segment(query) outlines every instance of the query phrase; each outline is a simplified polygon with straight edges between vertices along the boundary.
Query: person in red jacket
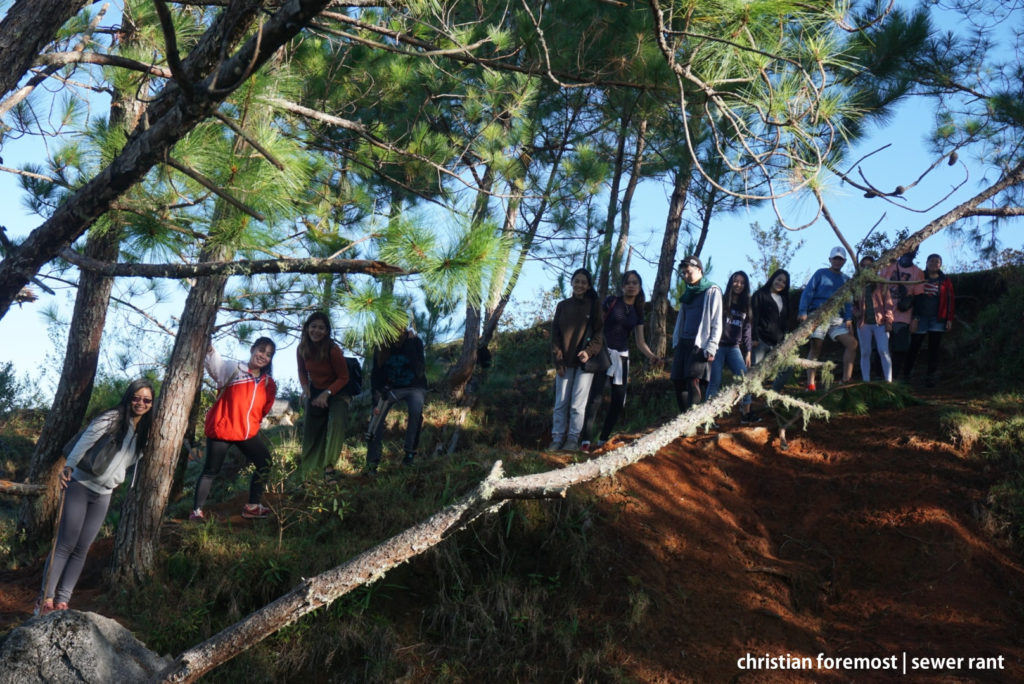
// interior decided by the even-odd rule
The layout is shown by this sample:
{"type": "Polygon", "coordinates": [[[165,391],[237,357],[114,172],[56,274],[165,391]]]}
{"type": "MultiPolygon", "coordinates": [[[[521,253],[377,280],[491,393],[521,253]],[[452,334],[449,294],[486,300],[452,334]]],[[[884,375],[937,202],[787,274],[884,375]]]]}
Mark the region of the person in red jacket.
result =
{"type": "Polygon", "coordinates": [[[927,258],[924,276],[923,292],[914,298],[913,317],[910,327],[911,342],[906,365],[906,375],[908,379],[926,335],[928,339],[927,371],[925,385],[933,388],[938,367],[940,348],[943,333],[951,330],[954,317],[955,297],[952,282],[941,270],[942,262],[941,255],[931,254],[927,258]]]}
{"type": "Polygon", "coordinates": [[[272,361],[276,347],[274,340],[261,336],[251,347],[249,361],[223,360],[211,345],[205,361],[207,371],[218,386],[219,395],[207,413],[205,422],[206,454],[203,471],[195,487],[194,507],[189,520],[205,520],[202,508],[214,479],[221,469],[228,450],[231,446],[237,447],[256,468],[250,483],[249,502],[243,507],[242,516],[246,518],[266,518],[271,509],[261,504],[265,481],[270,465],[270,452],[258,433],[263,419],[273,406],[276,394],[276,385],[272,377],[272,361]]]}

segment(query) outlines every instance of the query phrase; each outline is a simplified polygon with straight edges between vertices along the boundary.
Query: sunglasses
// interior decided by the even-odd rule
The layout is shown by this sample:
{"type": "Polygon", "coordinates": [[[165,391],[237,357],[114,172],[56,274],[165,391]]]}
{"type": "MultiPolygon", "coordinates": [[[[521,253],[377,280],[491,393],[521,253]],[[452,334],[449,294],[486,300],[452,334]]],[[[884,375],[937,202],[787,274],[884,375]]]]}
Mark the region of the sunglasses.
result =
{"type": "Polygon", "coordinates": [[[153,398],[138,397],[131,397],[131,403],[141,403],[147,406],[153,404],[153,398]]]}

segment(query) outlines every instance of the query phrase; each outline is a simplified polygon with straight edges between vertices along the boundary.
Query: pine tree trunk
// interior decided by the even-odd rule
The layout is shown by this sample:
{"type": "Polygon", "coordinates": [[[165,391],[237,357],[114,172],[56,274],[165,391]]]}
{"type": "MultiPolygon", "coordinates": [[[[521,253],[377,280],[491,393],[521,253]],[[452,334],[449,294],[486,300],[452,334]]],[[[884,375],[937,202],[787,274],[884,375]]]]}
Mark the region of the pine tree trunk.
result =
{"type": "MultiPolygon", "coordinates": [[[[219,276],[197,279],[187,297],[161,393],[154,407],[153,425],[135,486],[126,497],[121,512],[112,562],[112,573],[116,581],[134,584],[145,580],[154,571],[160,529],[195,395],[202,378],[204,358],[209,347],[209,340],[224,292],[227,278],[219,276]]],[[[218,258],[205,252],[201,259],[218,258]]]]}
{"type": "MultiPolygon", "coordinates": [[[[59,498],[58,476],[63,467],[62,448],[81,428],[90,398],[98,362],[101,339],[105,324],[113,278],[82,270],[67,342],[64,364],[55,397],[32,455],[29,471],[29,482],[46,485],[46,492],[38,497],[24,499],[19,510],[19,525],[29,546],[51,534],[59,498]]],[[[105,261],[116,261],[119,251],[119,233],[115,230],[89,236],[84,252],[90,256],[105,261]]]]}
{"type": "Polygon", "coordinates": [[[670,335],[667,329],[669,305],[668,296],[670,289],[676,254],[682,214],[685,207],[691,172],[691,163],[687,162],[683,164],[677,173],[671,197],[666,225],[652,297],[652,313],[649,324],[649,345],[654,354],[660,358],[666,355],[670,335]]]}
{"type": "Polygon", "coordinates": [[[630,106],[622,115],[616,141],[616,153],[609,196],[609,203],[607,211],[601,246],[598,253],[597,268],[598,273],[596,289],[600,298],[604,298],[609,292],[611,254],[614,235],[615,219],[618,212],[618,197],[620,184],[624,170],[625,146],[628,135],[628,128],[632,107],[630,106]]]}
{"type": "Polygon", "coordinates": [[[637,137],[630,177],[622,201],[620,211],[620,224],[619,237],[612,257],[611,272],[617,275],[628,269],[628,260],[625,268],[622,267],[622,261],[628,246],[631,222],[631,203],[640,178],[646,141],[647,119],[642,119],[638,125],[637,137]]]}

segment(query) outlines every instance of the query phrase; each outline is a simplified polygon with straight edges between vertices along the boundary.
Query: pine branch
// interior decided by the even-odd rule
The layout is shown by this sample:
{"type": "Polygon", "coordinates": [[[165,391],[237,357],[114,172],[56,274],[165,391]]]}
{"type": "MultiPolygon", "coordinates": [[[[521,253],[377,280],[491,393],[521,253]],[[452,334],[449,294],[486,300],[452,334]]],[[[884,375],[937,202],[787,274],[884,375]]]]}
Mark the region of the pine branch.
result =
{"type": "Polygon", "coordinates": [[[166,3],[162,0],[152,0],[159,20],[165,44],[165,51],[168,65],[173,76],[186,101],[192,101],[194,94],[193,85],[187,77],[183,68],[178,50],[176,33],[171,15],[166,3]]]}
{"type": "Polygon", "coordinates": [[[164,163],[197,182],[241,211],[260,222],[265,221],[265,217],[249,207],[225,189],[219,187],[213,181],[197,171],[192,169],[172,158],[168,156],[164,159],[164,163]]]}
{"type": "Polygon", "coordinates": [[[47,66],[46,75],[54,73],[62,67],[73,64],[90,64],[123,68],[157,77],[170,79],[173,75],[169,69],[131,59],[117,55],[99,53],[71,51],[73,52],[63,52],[47,53],[39,56],[33,63],[37,66],[47,66]]]}
{"type": "Polygon", "coordinates": [[[226,115],[219,111],[214,113],[215,117],[227,126],[256,150],[278,169],[284,172],[285,166],[274,155],[251,136],[246,133],[241,127],[236,124],[226,115]]]}
{"type": "Polygon", "coordinates": [[[59,255],[79,268],[114,277],[172,278],[179,279],[220,275],[240,275],[298,273],[316,274],[323,273],[349,273],[376,276],[399,276],[415,274],[419,271],[409,271],[377,260],[353,260],[314,258],[288,258],[284,259],[224,261],[172,264],[107,263],[87,257],[66,247],[59,255]]]}

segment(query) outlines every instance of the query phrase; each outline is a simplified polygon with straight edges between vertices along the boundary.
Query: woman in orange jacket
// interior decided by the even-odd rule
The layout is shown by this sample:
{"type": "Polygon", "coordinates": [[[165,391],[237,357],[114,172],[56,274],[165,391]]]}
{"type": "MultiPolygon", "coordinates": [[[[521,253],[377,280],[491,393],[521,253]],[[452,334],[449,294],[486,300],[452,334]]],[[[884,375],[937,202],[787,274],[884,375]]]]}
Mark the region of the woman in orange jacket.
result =
{"type": "Polygon", "coordinates": [[[223,360],[211,345],[205,361],[206,369],[218,386],[219,393],[205,420],[206,454],[203,471],[195,487],[194,507],[189,520],[204,520],[206,516],[202,509],[214,479],[221,469],[228,450],[231,446],[237,447],[256,468],[250,483],[249,502],[243,507],[242,516],[246,518],[266,518],[271,509],[261,504],[265,480],[270,468],[270,452],[258,433],[263,419],[273,406],[276,394],[276,384],[271,376],[272,360],[276,347],[274,340],[261,336],[251,347],[249,361],[223,360]]]}

